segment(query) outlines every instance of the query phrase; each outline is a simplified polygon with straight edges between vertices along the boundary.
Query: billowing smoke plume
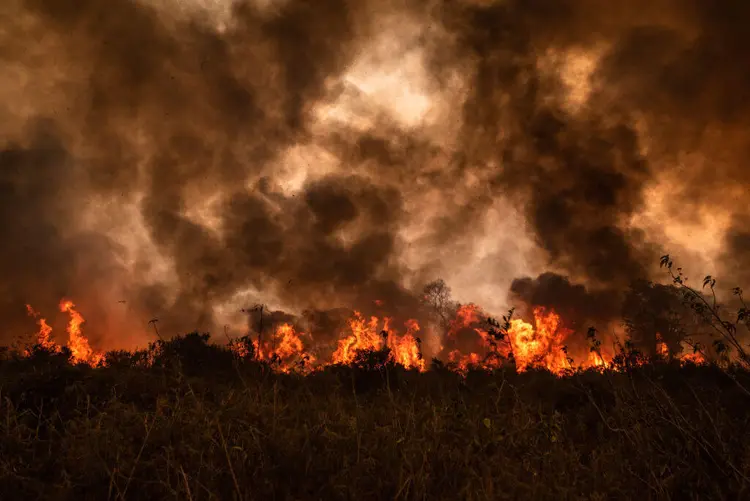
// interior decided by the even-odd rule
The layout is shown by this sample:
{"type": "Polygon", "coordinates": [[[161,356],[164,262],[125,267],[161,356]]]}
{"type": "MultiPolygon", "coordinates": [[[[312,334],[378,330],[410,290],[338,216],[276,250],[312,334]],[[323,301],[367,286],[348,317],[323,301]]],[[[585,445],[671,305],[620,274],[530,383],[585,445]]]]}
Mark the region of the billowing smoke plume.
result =
{"type": "Polygon", "coordinates": [[[461,288],[468,300],[504,305],[505,288],[519,275],[549,273],[512,283],[511,296],[528,304],[549,304],[562,309],[573,324],[606,319],[619,313],[618,294],[635,280],[653,278],[660,251],[682,254],[688,262],[744,278],[748,171],[750,76],[746,53],[750,7],[740,0],[652,0],[613,4],[591,0],[550,2],[518,0],[404,2],[317,0],[195,2],[120,0],[6,0],[0,8],[0,57],[6,69],[0,77],[0,208],[3,243],[1,313],[22,323],[25,302],[48,310],[63,296],[72,296],[111,340],[157,316],[166,332],[213,328],[253,302],[270,302],[323,323],[331,308],[383,309],[400,318],[427,316],[413,291],[436,276],[466,273],[480,282],[461,288]]]}

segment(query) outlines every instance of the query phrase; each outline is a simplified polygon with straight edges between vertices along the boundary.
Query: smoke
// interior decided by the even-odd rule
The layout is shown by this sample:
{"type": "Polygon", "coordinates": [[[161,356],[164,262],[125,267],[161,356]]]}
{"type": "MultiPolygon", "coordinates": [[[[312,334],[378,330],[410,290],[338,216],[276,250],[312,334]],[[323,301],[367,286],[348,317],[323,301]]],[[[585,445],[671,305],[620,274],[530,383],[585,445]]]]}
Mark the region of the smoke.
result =
{"type": "Polygon", "coordinates": [[[697,263],[743,279],[744,208],[748,203],[747,133],[750,104],[750,70],[745,62],[747,5],[739,1],[637,1],[615,7],[591,0],[394,2],[327,0],[204,2],[178,8],[177,1],[7,0],[0,9],[0,59],[7,70],[0,78],[0,168],[4,290],[0,310],[13,326],[22,325],[25,302],[47,311],[64,295],[75,299],[104,344],[121,345],[126,331],[142,330],[154,316],[167,333],[245,323],[241,308],[257,302],[329,321],[326,311],[341,307],[366,311],[382,300],[389,315],[405,319],[425,316],[413,291],[439,275],[449,281],[460,300],[479,302],[496,311],[512,298],[561,307],[574,323],[618,314],[617,296],[634,280],[655,278],[658,253],[683,254],[685,268],[697,263]],[[717,234],[712,247],[697,243],[717,234]],[[513,279],[549,271],[535,279],[513,279]]]}
{"type": "MultiPolygon", "coordinates": [[[[519,307],[552,307],[565,321],[567,327],[578,332],[584,332],[591,326],[604,325],[618,316],[622,298],[616,293],[625,291],[602,291],[590,292],[583,284],[572,284],[568,278],[554,273],[546,272],[534,279],[527,277],[514,280],[511,286],[511,298],[519,307]]],[[[520,311],[521,315],[528,317],[531,311],[520,311]]]]}

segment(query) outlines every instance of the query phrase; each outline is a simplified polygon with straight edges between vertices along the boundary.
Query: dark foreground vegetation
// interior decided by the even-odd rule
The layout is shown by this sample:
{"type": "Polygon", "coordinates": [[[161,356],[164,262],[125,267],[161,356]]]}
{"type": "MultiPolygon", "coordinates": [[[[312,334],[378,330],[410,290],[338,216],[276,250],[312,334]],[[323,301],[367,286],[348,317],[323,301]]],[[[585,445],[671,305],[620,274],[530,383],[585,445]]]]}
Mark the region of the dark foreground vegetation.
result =
{"type": "Polygon", "coordinates": [[[540,370],[517,374],[511,369],[461,375],[438,366],[423,374],[395,366],[363,363],[352,367],[335,366],[306,376],[275,373],[257,362],[238,360],[230,350],[206,343],[206,337],[192,335],[163,343],[159,351],[110,355],[106,367],[71,366],[64,351],[56,355],[39,348],[26,358],[6,352],[0,362],[0,500],[227,499],[269,500],[468,499],[607,499],[750,499],[750,374],[739,369],[659,363],[601,373],[589,370],[562,379],[540,370]]]}

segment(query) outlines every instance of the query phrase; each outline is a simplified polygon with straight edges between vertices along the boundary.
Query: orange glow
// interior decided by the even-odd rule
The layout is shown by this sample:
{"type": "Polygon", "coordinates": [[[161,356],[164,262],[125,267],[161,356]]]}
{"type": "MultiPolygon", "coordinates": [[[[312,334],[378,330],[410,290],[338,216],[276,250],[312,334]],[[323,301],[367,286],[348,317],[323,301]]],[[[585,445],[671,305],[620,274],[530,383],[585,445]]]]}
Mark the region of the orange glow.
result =
{"type": "Polygon", "coordinates": [[[705,356],[699,349],[695,349],[691,346],[683,342],[682,347],[683,350],[680,356],[680,361],[684,363],[688,362],[693,363],[699,365],[707,363],[707,360],[705,356]]]}
{"type": "Polygon", "coordinates": [[[659,357],[667,358],[669,355],[669,350],[660,333],[656,333],[656,352],[659,357]]]}
{"type": "Polygon", "coordinates": [[[462,354],[460,350],[454,350],[449,353],[448,358],[449,363],[456,365],[456,369],[461,372],[465,372],[471,366],[477,367],[482,365],[480,357],[477,353],[462,354]]]}
{"type": "Polygon", "coordinates": [[[690,362],[698,365],[705,364],[707,361],[705,357],[702,353],[698,352],[690,352],[682,355],[679,359],[683,362],[690,362]]]}
{"type": "Polygon", "coordinates": [[[488,369],[500,367],[503,360],[508,358],[509,351],[507,346],[499,345],[492,340],[488,330],[484,328],[482,312],[478,305],[472,304],[466,304],[459,307],[456,313],[456,318],[450,321],[447,336],[455,338],[460,330],[470,329],[478,336],[478,351],[471,351],[464,353],[458,349],[452,350],[448,355],[448,362],[455,365],[456,369],[463,372],[471,366],[483,367],[488,369]]]}

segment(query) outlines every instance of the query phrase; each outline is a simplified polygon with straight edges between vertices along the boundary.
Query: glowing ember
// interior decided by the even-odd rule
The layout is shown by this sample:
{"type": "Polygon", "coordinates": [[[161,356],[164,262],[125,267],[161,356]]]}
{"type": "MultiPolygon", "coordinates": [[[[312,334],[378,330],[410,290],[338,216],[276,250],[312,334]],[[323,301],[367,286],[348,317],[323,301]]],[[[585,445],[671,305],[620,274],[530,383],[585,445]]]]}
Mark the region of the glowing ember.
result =
{"type": "Polygon", "coordinates": [[[702,353],[698,352],[690,352],[686,354],[683,354],[680,358],[681,362],[689,362],[698,365],[708,363],[705,357],[702,353]]]}
{"type": "Polygon", "coordinates": [[[660,333],[656,333],[656,352],[659,357],[667,358],[669,355],[669,350],[660,333]]]}

